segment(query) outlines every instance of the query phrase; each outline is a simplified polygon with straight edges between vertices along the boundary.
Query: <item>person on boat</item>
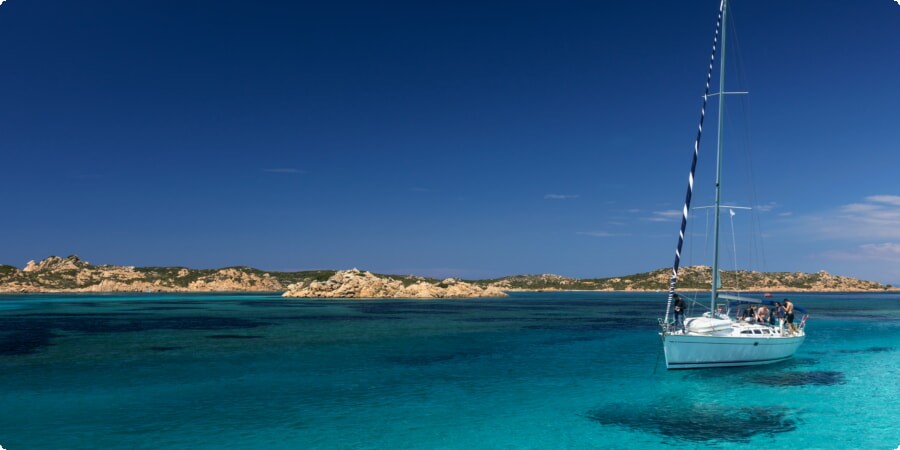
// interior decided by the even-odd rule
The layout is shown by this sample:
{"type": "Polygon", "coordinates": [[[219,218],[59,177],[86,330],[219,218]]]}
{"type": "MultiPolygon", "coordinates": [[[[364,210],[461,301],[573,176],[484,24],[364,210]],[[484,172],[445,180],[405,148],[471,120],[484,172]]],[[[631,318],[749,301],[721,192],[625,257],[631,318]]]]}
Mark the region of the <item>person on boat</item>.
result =
{"type": "Polygon", "coordinates": [[[777,321],[779,328],[783,329],[784,322],[785,312],[784,306],[779,302],[775,302],[775,305],[773,309],[773,316],[777,321]]]}
{"type": "Polygon", "coordinates": [[[756,318],[758,323],[765,324],[769,322],[769,312],[768,308],[764,305],[760,305],[757,312],[756,318]]]}
{"type": "Polygon", "coordinates": [[[674,313],[675,327],[676,331],[680,328],[684,333],[685,329],[684,321],[685,317],[685,303],[683,299],[678,294],[674,294],[674,306],[673,304],[674,313]]]}
{"type": "Polygon", "coordinates": [[[754,306],[748,304],[742,314],[741,319],[742,320],[755,321],[756,319],[756,311],[754,306]]]}
{"type": "Polygon", "coordinates": [[[794,305],[789,299],[785,298],[784,301],[785,316],[788,327],[792,335],[796,330],[796,329],[793,323],[794,317],[794,305]]]}

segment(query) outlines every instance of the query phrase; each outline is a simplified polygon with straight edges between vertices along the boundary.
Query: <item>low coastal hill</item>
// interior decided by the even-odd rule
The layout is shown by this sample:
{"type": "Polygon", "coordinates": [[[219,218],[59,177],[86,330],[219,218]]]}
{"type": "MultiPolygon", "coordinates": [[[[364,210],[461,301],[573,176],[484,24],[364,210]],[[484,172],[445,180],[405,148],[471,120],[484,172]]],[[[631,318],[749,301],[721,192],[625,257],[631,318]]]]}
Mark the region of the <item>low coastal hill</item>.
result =
{"type": "Polygon", "coordinates": [[[182,267],[143,267],[104,265],[94,265],[74,255],[65,258],[51,256],[38,263],[31,261],[21,270],[9,265],[0,266],[0,292],[203,292],[280,291],[284,289],[284,283],[297,281],[310,277],[326,278],[332,275],[334,271],[291,273],[279,278],[265,272],[247,267],[231,267],[219,269],[190,269],[182,267]]]}
{"type": "MultiPolygon", "coordinates": [[[[721,271],[721,281],[724,290],[760,292],[765,291],[794,292],[861,292],[890,290],[892,286],[876,282],[829,274],[826,270],[815,273],[791,272],[721,271]]],[[[520,275],[475,282],[497,286],[506,291],[583,290],[618,291],[646,291],[667,290],[672,269],[660,269],[654,271],[618,277],[589,279],[577,279],[548,274],[538,275],[520,275]]],[[[700,290],[705,291],[709,290],[712,280],[712,269],[708,266],[691,266],[679,268],[678,289],[682,291],[700,290]]]]}
{"type": "MultiPolygon", "coordinates": [[[[72,255],[65,258],[51,256],[39,262],[31,261],[22,269],[8,265],[0,265],[0,292],[15,293],[59,292],[284,292],[287,297],[351,298],[444,298],[505,296],[504,291],[596,290],[603,291],[654,291],[667,289],[670,271],[666,269],[613,278],[579,279],[547,274],[541,275],[519,275],[487,280],[438,279],[408,275],[392,275],[376,274],[355,269],[343,271],[327,270],[292,272],[267,272],[248,267],[229,267],[218,269],[191,269],[183,267],[146,267],[95,265],[72,255]]],[[[890,290],[892,286],[826,273],[722,271],[723,289],[749,291],[780,291],[857,292],[890,290]]],[[[679,290],[708,290],[712,272],[708,266],[682,267],[679,276],[679,290]]]]}
{"type": "Polygon", "coordinates": [[[352,298],[441,298],[502,297],[507,295],[496,287],[479,285],[450,278],[442,280],[410,275],[380,275],[355,269],[344,271],[325,270],[292,272],[266,272],[248,267],[230,267],[218,269],[191,269],[183,267],[140,267],[90,264],[73,254],[65,258],[51,256],[39,262],[31,261],[21,270],[11,265],[0,265],[0,292],[14,293],[68,292],[283,292],[285,297],[352,298]]]}
{"type": "Polygon", "coordinates": [[[377,275],[355,269],[345,271],[340,271],[323,281],[304,281],[290,285],[283,295],[287,297],[310,298],[464,298],[487,297],[504,297],[508,295],[494,285],[478,285],[452,278],[448,278],[440,281],[410,276],[377,275]]]}

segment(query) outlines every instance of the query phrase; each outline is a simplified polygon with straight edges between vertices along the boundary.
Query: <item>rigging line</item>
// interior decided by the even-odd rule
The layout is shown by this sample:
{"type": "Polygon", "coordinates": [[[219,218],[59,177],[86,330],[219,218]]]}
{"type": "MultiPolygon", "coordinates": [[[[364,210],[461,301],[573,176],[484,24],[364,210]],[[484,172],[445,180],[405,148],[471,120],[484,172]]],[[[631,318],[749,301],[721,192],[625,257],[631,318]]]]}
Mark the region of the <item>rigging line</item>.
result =
{"type": "MultiPolygon", "coordinates": [[[[740,207],[736,206],[728,207],[730,209],[744,209],[749,210],[751,219],[751,232],[747,236],[747,263],[748,270],[753,267],[752,263],[754,246],[753,219],[757,217],[754,210],[756,206],[755,194],[753,194],[754,184],[751,176],[747,176],[741,190],[744,194],[737,197],[744,197],[744,201],[749,201],[753,207],[740,207]],[[746,200],[746,196],[751,197],[746,200]]],[[[732,217],[732,231],[733,251],[732,255],[734,264],[733,270],[739,270],[738,255],[736,248],[736,235],[732,217]]],[[[742,116],[726,108],[725,112],[727,123],[744,122],[746,130],[746,120],[729,120],[732,118],[747,118],[746,112],[742,116]]],[[[744,166],[749,170],[753,169],[747,153],[748,148],[744,145],[739,144],[737,145],[732,145],[733,148],[743,150],[742,153],[744,157],[744,166]]],[[[736,141],[740,142],[741,140],[732,139],[732,141],[736,141]]],[[[740,204],[740,202],[735,202],[731,204],[740,204]]],[[[735,279],[739,276],[735,274],[735,279]]],[[[732,164],[735,166],[740,164],[732,164]]]]}
{"type": "MultiPolygon", "coordinates": [[[[751,224],[754,228],[751,233],[752,243],[752,248],[758,251],[761,267],[764,272],[767,268],[765,249],[764,235],[762,227],[762,223],[759,219],[759,215],[764,212],[760,204],[755,181],[757,177],[755,173],[755,167],[753,163],[754,157],[753,134],[751,129],[752,125],[749,120],[743,120],[744,124],[746,139],[746,164],[749,181],[749,191],[751,204],[755,206],[754,211],[751,211],[751,224]]],[[[740,104],[744,115],[749,119],[750,115],[751,103],[750,98],[742,99],[740,104]]]]}
{"type": "MultiPolygon", "coordinates": [[[[744,117],[743,126],[746,138],[744,143],[745,149],[744,153],[748,180],[748,187],[751,205],[755,208],[750,217],[751,231],[748,238],[750,251],[748,252],[751,268],[754,267],[753,259],[758,256],[762,271],[767,271],[767,265],[762,227],[757,210],[762,211],[759,204],[755,180],[756,179],[753,163],[753,144],[750,119],[750,96],[739,96],[741,111],[744,117]]],[[[730,11],[729,30],[731,34],[731,42],[734,50],[731,60],[734,61],[740,90],[750,90],[741,47],[741,39],[737,29],[737,23],[740,17],[740,4],[736,14],[734,5],[730,5],[730,11]]]]}
{"type": "MultiPolygon", "coordinates": [[[[736,148],[742,153],[745,170],[741,171],[744,176],[746,193],[752,209],[762,209],[759,204],[755,181],[756,179],[752,155],[752,134],[750,130],[749,115],[749,96],[740,96],[740,119],[745,138],[736,141],[732,139],[732,147],[737,142],[736,148]]],[[[760,259],[762,263],[762,269],[765,270],[766,265],[761,224],[757,211],[751,211],[750,220],[750,231],[747,235],[747,255],[748,271],[757,267],[756,259],[760,259]]],[[[737,18],[740,14],[735,14],[733,5],[729,14],[733,20],[728,21],[728,30],[732,35],[730,41],[734,55],[731,60],[736,72],[737,84],[737,89],[745,91],[748,85],[740,37],[737,31],[737,18]]],[[[739,112],[726,109],[725,113],[729,118],[739,112]]],[[[735,248],[734,260],[737,257],[735,248]]],[[[736,121],[729,120],[728,124],[736,121]]]]}
{"type": "Polygon", "coordinates": [[[692,196],[693,184],[699,150],[700,139],[702,131],[708,99],[715,57],[719,41],[719,35],[722,22],[725,4],[725,0],[721,0],[715,31],[705,87],[698,130],[693,149],[693,155],[688,186],[685,198],[685,204],[683,208],[681,225],[669,287],[665,318],[667,324],[675,292],[675,288],[677,283],[678,271],[690,204],[692,196]]]}
{"type": "Polygon", "coordinates": [[[740,280],[738,272],[737,258],[736,243],[736,236],[734,224],[734,218],[735,214],[733,210],[729,210],[731,226],[733,246],[734,275],[735,281],[736,290],[739,291],[740,289],[740,280]]]}
{"type": "Polygon", "coordinates": [[[710,234],[709,230],[710,226],[710,210],[706,210],[705,226],[704,237],[705,237],[704,252],[705,255],[708,255],[710,251],[710,244],[709,246],[710,238],[710,234]]]}
{"type": "Polygon", "coordinates": [[[737,30],[737,22],[741,13],[735,13],[735,9],[733,4],[729,4],[729,16],[730,20],[728,21],[730,42],[733,49],[730,60],[734,66],[736,74],[737,82],[735,86],[736,90],[747,90],[747,80],[743,55],[741,48],[741,40],[737,30]]]}

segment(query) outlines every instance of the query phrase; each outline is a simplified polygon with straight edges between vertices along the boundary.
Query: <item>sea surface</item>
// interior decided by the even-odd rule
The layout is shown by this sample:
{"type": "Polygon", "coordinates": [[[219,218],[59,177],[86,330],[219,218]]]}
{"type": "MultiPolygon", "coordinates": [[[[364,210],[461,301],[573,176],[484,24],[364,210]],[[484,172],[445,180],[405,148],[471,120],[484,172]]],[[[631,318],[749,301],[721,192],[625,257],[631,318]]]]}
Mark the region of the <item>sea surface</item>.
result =
{"type": "Polygon", "coordinates": [[[900,294],[793,294],[789,296],[810,311],[807,340],[793,360],[765,367],[665,371],[656,322],[664,312],[665,294],[575,293],[517,293],[506,299],[428,300],[288,300],[274,295],[0,295],[0,445],[7,449],[149,448],[385,449],[562,448],[588,449],[679,448],[896,449],[900,444],[900,294]]]}

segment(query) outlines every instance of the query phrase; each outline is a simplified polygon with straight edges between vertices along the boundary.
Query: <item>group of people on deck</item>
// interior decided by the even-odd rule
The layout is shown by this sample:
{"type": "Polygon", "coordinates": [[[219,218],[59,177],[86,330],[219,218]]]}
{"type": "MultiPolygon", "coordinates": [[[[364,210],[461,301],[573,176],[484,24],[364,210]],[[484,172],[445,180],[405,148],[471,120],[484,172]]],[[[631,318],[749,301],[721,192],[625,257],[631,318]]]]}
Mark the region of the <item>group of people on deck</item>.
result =
{"type": "Polygon", "coordinates": [[[778,324],[779,328],[783,328],[786,322],[788,327],[788,331],[792,334],[798,330],[794,323],[794,305],[789,299],[785,298],[782,303],[776,301],[771,311],[766,305],[762,304],[758,306],[752,305],[748,305],[743,311],[739,319],[750,322],[773,325],[778,324]]]}
{"type": "MultiPolygon", "coordinates": [[[[771,310],[764,304],[760,304],[758,307],[754,305],[748,305],[741,313],[739,320],[755,323],[772,325],[773,327],[777,322],[778,328],[783,329],[786,322],[788,327],[788,332],[792,334],[797,332],[797,328],[794,324],[794,305],[789,299],[785,298],[783,302],[776,302],[771,310]]],[[[685,333],[684,316],[686,306],[684,301],[678,294],[674,294],[673,298],[674,302],[674,308],[675,330],[681,329],[685,333]]]]}

